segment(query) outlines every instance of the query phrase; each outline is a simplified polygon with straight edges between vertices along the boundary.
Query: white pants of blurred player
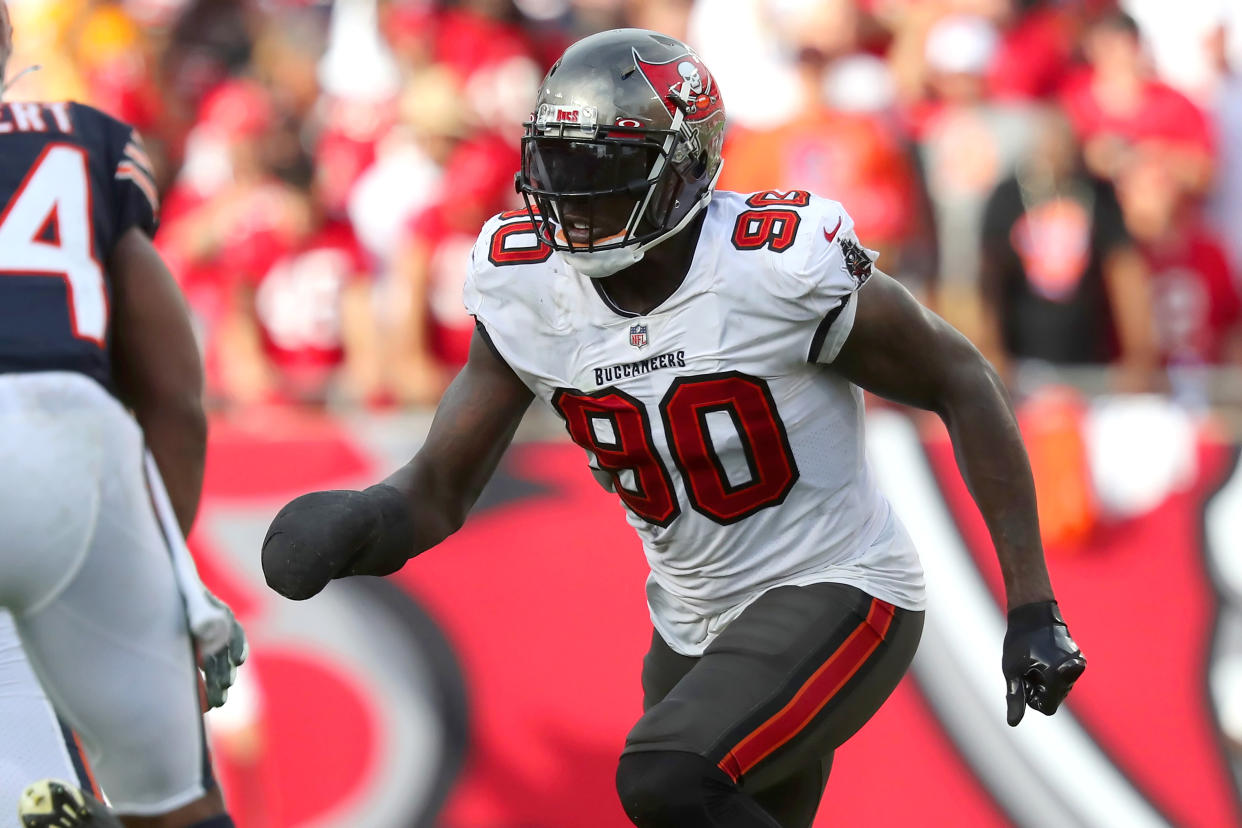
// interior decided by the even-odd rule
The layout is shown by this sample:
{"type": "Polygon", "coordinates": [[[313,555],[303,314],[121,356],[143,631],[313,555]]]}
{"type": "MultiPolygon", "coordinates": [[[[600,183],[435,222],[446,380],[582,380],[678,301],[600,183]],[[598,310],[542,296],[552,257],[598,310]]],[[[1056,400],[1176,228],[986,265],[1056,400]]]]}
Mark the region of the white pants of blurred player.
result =
{"type": "Polygon", "coordinates": [[[11,615],[0,609],[0,828],[17,826],[15,805],[22,790],[33,781],[42,778],[54,778],[76,783],[84,790],[93,790],[93,782],[88,775],[74,734],[60,721],[37,680],[22,649],[11,615]]]}
{"type": "MultiPolygon", "coordinates": [[[[168,544],[155,514],[144,474],[144,444],[140,428],[119,403],[90,378],[70,373],[0,374],[0,608],[8,609],[33,671],[60,715],[79,736],[96,779],[118,813],[144,815],[163,813],[202,797],[210,778],[199,703],[198,679],[183,601],[176,582],[168,544]]],[[[64,739],[52,716],[41,734],[18,721],[27,715],[23,706],[7,704],[7,697],[0,697],[0,757],[64,751],[64,739]],[[43,747],[9,742],[9,732],[43,747]]],[[[0,826],[17,795],[2,789],[0,804],[0,826]]],[[[34,759],[23,785],[44,775],[34,759]]]]}

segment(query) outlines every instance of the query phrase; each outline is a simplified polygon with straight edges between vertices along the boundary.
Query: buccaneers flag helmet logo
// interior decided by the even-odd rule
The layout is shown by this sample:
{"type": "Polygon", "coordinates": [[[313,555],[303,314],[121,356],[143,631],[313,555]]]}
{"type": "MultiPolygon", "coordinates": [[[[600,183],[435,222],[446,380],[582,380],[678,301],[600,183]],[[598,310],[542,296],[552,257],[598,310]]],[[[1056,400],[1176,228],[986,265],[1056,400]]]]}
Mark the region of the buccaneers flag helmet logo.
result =
{"type": "Polygon", "coordinates": [[[634,56],[635,63],[655,93],[665,104],[672,116],[679,108],[684,112],[686,121],[702,121],[723,109],[720,96],[714,80],[698,56],[690,52],[661,63],[653,63],[642,60],[635,49],[634,56]]]}

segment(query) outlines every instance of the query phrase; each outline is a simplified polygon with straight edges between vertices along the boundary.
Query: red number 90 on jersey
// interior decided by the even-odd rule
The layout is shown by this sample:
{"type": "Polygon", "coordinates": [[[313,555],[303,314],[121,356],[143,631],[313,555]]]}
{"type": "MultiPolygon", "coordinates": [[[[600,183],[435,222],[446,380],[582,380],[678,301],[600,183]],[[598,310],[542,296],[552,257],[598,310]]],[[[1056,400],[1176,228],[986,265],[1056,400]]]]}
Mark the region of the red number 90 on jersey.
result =
{"type": "MultiPolygon", "coordinates": [[[[676,379],[658,405],[670,454],[684,481],[688,500],[694,510],[723,525],[734,523],[784,501],[799,475],[789,442],[766,381],[736,371],[676,379]],[[748,476],[742,481],[730,475],[713,439],[712,418],[726,418],[736,433],[748,476]]],[[[647,410],[637,399],[612,386],[588,395],[560,388],[551,402],[564,419],[573,441],[593,454],[600,468],[611,475],[618,495],[635,514],[650,523],[667,527],[682,511],[668,470],[656,446],[647,410]]]]}

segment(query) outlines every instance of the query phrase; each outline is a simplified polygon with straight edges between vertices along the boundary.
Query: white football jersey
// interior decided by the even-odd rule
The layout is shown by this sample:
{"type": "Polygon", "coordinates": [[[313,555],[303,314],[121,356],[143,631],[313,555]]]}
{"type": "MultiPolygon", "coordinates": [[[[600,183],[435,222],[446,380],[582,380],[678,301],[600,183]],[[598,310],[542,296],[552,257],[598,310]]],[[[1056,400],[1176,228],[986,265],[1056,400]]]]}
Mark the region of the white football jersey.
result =
{"type": "Polygon", "coordinates": [[[745,194],[717,191],[710,203],[690,269],[680,287],[654,311],[640,316],[614,307],[595,281],[582,275],[536,239],[526,211],[511,211],[489,220],[473,250],[464,299],[498,353],[534,393],[554,407],[605,486],[619,495],[651,565],[646,593],[653,623],[673,650],[696,656],[754,599],[773,587],[829,581],[847,583],[908,610],[924,609],[923,575],[913,544],[871,477],[865,455],[862,391],[822,364],[831,363],[852,328],[857,291],[870,275],[873,254],[861,247],[841,204],[800,191],[745,194]]]}

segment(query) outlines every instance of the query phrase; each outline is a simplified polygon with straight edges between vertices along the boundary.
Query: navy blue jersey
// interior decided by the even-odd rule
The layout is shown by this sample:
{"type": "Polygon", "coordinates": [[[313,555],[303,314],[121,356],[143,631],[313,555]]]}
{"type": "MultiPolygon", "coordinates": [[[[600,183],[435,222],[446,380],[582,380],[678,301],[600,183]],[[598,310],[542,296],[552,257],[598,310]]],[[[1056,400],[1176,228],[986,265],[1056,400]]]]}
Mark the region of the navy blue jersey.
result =
{"type": "Polygon", "coordinates": [[[0,202],[5,205],[0,216],[0,372],[70,371],[84,373],[114,391],[110,360],[112,283],[106,266],[116,243],[133,226],[153,236],[158,223],[158,198],[149,160],[134,129],[95,109],[78,103],[13,103],[0,103],[0,202]]]}

